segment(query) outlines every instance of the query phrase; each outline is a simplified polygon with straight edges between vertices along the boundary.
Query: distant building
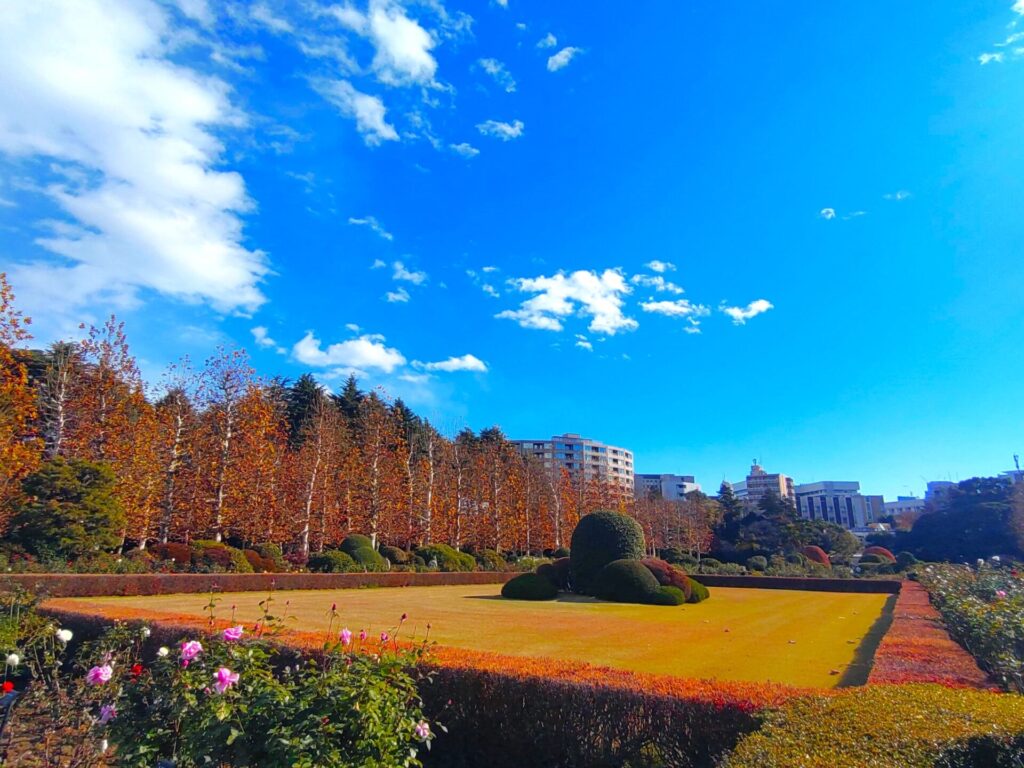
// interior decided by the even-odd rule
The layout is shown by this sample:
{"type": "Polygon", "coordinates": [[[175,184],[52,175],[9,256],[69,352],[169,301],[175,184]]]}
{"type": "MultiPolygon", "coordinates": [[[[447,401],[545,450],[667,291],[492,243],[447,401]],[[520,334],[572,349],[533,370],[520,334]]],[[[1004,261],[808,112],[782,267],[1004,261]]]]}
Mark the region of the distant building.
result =
{"type": "Polygon", "coordinates": [[[701,486],[695,482],[694,476],[671,474],[634,474],[635,495],[637,499],[645,499],[653,496],[667,500],[681,500],[689,493],[701,490],[701,486]]]}
{"type": "Polygon", "coordinates": [[[598,481],[611,483],[630,495],[634,493],[633,453],[628,450],[583,437],[575,433],[566,433],[543,440],[512,440],[522,455],[536,459],[551,471],[564,469],[575,478],[582,478],[588,481],[598,481]]]}
{"type": "Polygon", "coordinates": [[[822,520],[835,523],[850,530],[867,528],[885,514],[885,506],[883,497],[879,495],[864,495],[860,493],[859,481],[822,481],[795,486],[795,491],[797,510],[803,518],[811,520],[822,520]]]}
{"type": "Polygon", "coordinates": [[[792,478],[780,473],[768,473],[756,461],[752,465],[746,480],[731,484],[737,498],[750,508],[756,509],[760,506],[760,502],[769,491],[773,491],[783,500],[787,499],[795,503],[794,484],[792,478]]]}
{"type": "Polygon", "coordinates": [[[884,508],[886,513],[884,514],[898,518],[907,514],[913,518],[924,512],[926,502],[923,498],[912,496],[899,496],[896,501],[885,502],[884,508]]]}
{"type": "Polygon", "coordinates": [[[925,495],[925,501],[938,501],[947,495],[950,490],[958,484],[951,481],[931,481],[927,483],[925,495]]]}

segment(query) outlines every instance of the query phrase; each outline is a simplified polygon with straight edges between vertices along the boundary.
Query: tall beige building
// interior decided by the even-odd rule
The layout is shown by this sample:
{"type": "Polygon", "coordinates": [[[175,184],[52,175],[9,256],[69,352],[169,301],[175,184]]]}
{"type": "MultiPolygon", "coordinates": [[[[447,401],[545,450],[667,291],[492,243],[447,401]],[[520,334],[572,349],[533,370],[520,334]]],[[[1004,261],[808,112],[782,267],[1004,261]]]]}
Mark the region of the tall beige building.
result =
{"type": "Polygon", "coordinates": [[[587,480],[610,482],[630,495],[634,492],[633,452],[584,437],[575,433],[566,433],[542,440],[513,440],[522,454],[542,462],[549,470],[565,469],[574,477],[582,477],[587,480]]]}
{"type": "Polygon", "coordinates": [[[767,473],[761,465],[754,461],[745,481],[732,484],[735,495],[747,506],[753,509],[759,508],[760,502],[769,491],[774,491],[781,499],[796,502],[793,479],[785,474],[777,473],[767,473]]]}

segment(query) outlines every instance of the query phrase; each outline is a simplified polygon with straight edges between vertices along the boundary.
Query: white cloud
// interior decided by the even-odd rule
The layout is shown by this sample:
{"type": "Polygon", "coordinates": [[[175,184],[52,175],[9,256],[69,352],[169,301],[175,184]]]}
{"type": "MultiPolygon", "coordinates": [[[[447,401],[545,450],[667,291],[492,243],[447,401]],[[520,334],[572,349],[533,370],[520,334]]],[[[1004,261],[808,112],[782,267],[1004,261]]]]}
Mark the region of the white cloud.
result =
{"type": "Polygon", "coordinates": [[[654,301],[642,302],[639,306],[646,312],[665,315],[671,317],[702,317],[710,315],[710,309],[704,305],[691,303],[688,299],[679,299],[674,301],[654,301]]]}
{"type": "Polygon", "coordinates": [[[371,41],[376,51],[372,64],[373,70],[379,80],[389,85],[432,84],[437,70],[437,63],[430,51],[437,45],[436,38],[415,20],[409,18],[401,4],[392,0],[371,0],[366,15],[349,5],[332,7],[330,11],[342,24],[371,41]]]}
{"type": "Polygon", "coordinates": [[[568,65],[575,56],[583,52],[583,49],[571,46],[567,46],[548,58],[547,63],[547,67],[548,71],[553,72],[559,71],[568,65]]]}
{"type": "Polygon", "coordinates": [[[270,336],[267,328],[263,326],[257,326],[250,329],[257,347],[263,348],[272,349],[279,354],[286,354],[287,350],[281,346],[270,336]]]}
{"type": "Polygon", "coordinates": [[[393,263],[393,279],[397,281],[404,281],[409,282],[415,285],[419,285],[425,282],[429,276],[423,271],[408,270],[400,260],[393,263]]]}
{"type": "Polygon", "coordinates": [[[586,336],[578,334],[577,333],[576,338],[575,346],[582,349],[589,351],[593,351],[593,347],[592,343],[588,340],[586,336]]]}
{"type": "Polygon", "coordinates": [[[623,297],[632,291],[621,272],[613,269],[607,269],[599,275],[596,271],[579,270],[567,275],[563,271],[549,277],[519,278],[509,282],[522,292],[538,294],[520,304],[520,309],[502,311],[495,317],[516,320],[522,327],[558,331],[563,329],[562,319],[575,314],[592,318],[588,328],[593,332],[613,335],[620,331],[634,330],[638,325],[635,320],[624,315],[622,309],[623,297]]]}
{"type": "Polygon", "coordinates": [[[378,145],[385,141],[396,141],[400,138],[395,128],[386,119],[386,108],[379,97],[360,92],[345,80],[318,80],[313,83],[318,92],[334,105],[346,116],[355,120],[357,129],[363,136],[366,144],[372,146],[378,145]]]}
{"type": "Polygon", "coordinates": [[[508,0],[495,0],[496,3],[503,8],[508,8],[508,0]]]}
{"type": "Polygon", "coordinates": [[[385,229],[375,217],[371,216],[360,218],[351,217],[347,220],[349,224],[368,227],[382,238],[389,241],[394,239],[392,234],[385,229]]]}
{"type": "Polygon", "coordinates": [[[480,58],[477,63],[484,69],[484,71],[492,77],[497,84],[503,88],[506,92],[511,93],[516,91],[516,81],[503,63],[493,58],[480,58]]]}
{"type": "Polygon", "coordinates": [[[978,62],[982,65],[986,65],[990,63],[1001,63],[1004,59],[1004,54],[1001,52],[985,52],[978,56],[978,62]]]}
{"type": "Polygon", "coordinates": [[[465,142],[457,144],[450,144],[449,147],[452,151],[466,158],[472,158],[480,154],[480,150],[465,142]]]}
{"type": "Polygon", "coordinates": [[[482,123],[477,124],[477,128],[481,134],[507,141],[520,137],[524,131],[525,125],[522,121],[517,119],[510,123],[502,122],[494,120],[488,120],[482,123]]]}
{"type": "Polygon", "coordinates": [[[349,323],[345,325],[346,329],[354,333],[358,333],[363,329],[357,324],[353,323],[349,323]]]}
{"type": "Polygon", "coordinates": [[[453,356],[443,361],[437,362],[424,363],[417,361],[413,363],[414,367],[427,371],[433,371],[454,372],[459,371],[482,372],[488,372],[488,367],[485,362],[471,354],[466,354],[461,356],[453,356]]]}
{"type": "Polygon", "coordinates": [[[1017,0],[1012,7],[1013,11],[1019,14],[1024,15],[1024,0],[1017,0]]]}
{"type": "Polygon", "coordinates": [[[41,259],[7,266],[12,282],[19,286],[19,302],[32,314],[74,311],[78,307],[102,301],[105,309],[138,303],[138,289],[150,289],[182,300],[209,302],[222,311],[255,309],[266,300],[258,285],[269,270],[264,253],[245,247],[241,215],[253,208],[240,174],[223,169],[223,147],[214,130],[245,124],[246,117],[229,102],[229,88],[222,80],[200,74],[167,58],[167,41],[180,31],[166,9],[148,0],[34,0],[4,5],[0,36],[0,152],[13,162],[46,158],[54,163],[55,179],[30,191],[47,195],[68,217],[37,242],[62,260],[41,259]]]}
{"type": "Polygon", "coordinates": [[[676,270],[676,267],[674,263],[658,260],[653,260],[645,264],[645,267],[657,273],[662,273],[676,270]]]}
{"type": "Polygon", "coordinates": [[[310,331],[292,347],[292,354],[295,360],[304,364],[321,368],[336,367],[390,373],[406,363],[406,358],[396,349],[387,347],[382,336],[369,334],[329,345],[326,350],[321,348],[321,342],[315,335],[310,331]]]}
{"type": "Polygon", "coordinates": [[[537,47],[543,49],[547,48],[551,48],[557,46],[557,38],[550,32],[537,43],[537,47]]]}
{"type": "Polygon", "coordinates": [[[251,18],[267,28],[277,34],[290,34],[294,32],[292,24],[286,20],[275,15],[267,5],[261,2],[251,7],[249,13],[251,18]]]}
{"type": "Polygon", "coordinates": [[[823,208],[818,215],[825,220],[832,220],[836,218],[836,211],[832,208],[823,208]]]}
{"type": "Polygon", "coordinates": [[[667,292],[676,294],[680,294],[684,293],[684,289],[672,282],[668,281],[661,275],[645,275],[640,274],[632,276],[631,280],[632,284],[653,288],[659,292],[667,292]]]}
{"type": "Polygon", "coordinates": [[[501,294],[492,284],[488,283],[482,283],[480,287],[483,292],[488,295],[494,298],[500,298],[501,294]]]}
{"type": "Polygon", "coordinates": [[[520,31],[526,31],[527,29],[527,24],[523,22],[517,22],[515,26],[520,31]]]}
{"type": "Polygon", "coordinates": [[[719,310],[731,318],[736,325],[743,325],[748,320],[774,308],[770,302],[764,299],[760,299],[750,302],[746,307],[730,306],[722,305],[719,310]]]}
{"type": "Polygon", "coordinates": [[[386,267],[386,262],[378,258],[373,261],[370,268],[373,269],[380,269],[386,267]]]}
{"type": "Polygon", "coordinates": [[[884,199],[899,202],[907,199],[911,197],[911,192],[904,190],[900,190],[894,193],[890,193],[883,195],[884,199]]]}
{"type": "Polygon", "coordinates": [[[410,300],[410,295],[404,287],[400,287],[395,291],[386,292],[385,297],[386,301],[390,303],[406,303],[410,300]]]}

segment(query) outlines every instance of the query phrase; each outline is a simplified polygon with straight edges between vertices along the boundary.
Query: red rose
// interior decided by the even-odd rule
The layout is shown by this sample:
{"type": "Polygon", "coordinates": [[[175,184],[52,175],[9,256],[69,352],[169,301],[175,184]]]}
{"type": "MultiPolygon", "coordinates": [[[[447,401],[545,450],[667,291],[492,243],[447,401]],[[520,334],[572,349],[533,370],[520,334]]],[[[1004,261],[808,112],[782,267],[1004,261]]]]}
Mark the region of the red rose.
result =
{"type": "Polygon", "coordinates": [[[5,681],[2,686],[2,691],[4,694],[11,693],[14,689],[14,684],[9,681],[5,681]]]}
{"type": "Polygon", "coordinates": [[[131,673],[137,676],[142,674],[143,670],[143,666],[140,664],[136,664],[131,667],[131,673]]]}

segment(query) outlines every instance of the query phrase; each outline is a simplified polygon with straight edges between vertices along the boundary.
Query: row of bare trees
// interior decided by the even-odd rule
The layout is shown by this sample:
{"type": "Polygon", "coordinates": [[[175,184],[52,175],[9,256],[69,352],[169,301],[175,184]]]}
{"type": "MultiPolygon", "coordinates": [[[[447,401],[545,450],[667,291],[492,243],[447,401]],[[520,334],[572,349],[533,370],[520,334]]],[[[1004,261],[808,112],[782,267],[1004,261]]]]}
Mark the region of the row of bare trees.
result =
{"type": "Polygon", "coordinates": [[[26,321],[14,310],[9,286],[3,280],[0,308],[0,402],[0,502],[7,515],[21,479],[41,461],[60,457],[109,463],[118,478],[118,497],[126,512],[125,544],[144,548],[151,543],[209,538],[249,543],[276,542],[304,556],[336,543],[349,532],[366,533],[376,542],[406,547],[429,543],[533,553],[566,545],[580,516],[601,507],[632,513],[644,522],[651,545],[706,549],[709,522],[697,533],[695,509],[651,500],[636,502],[613,485],[553,471],[519,452],[497,427],[445,435],[398,400],[391,401],[378,391],[362,392],[352,377],[338,394],[330,394],[308,374],[293,382],[257,377],[244,351],[222,349],[196,368],[187,359],[171,367],[151,391],[143,381],[121,324],[112,318],[100,328],[87,328],[82,341],[55,343],[44,351],[26,351],[26,321]]]}

